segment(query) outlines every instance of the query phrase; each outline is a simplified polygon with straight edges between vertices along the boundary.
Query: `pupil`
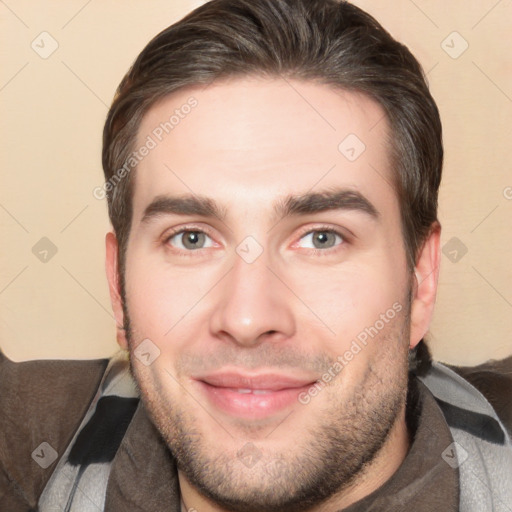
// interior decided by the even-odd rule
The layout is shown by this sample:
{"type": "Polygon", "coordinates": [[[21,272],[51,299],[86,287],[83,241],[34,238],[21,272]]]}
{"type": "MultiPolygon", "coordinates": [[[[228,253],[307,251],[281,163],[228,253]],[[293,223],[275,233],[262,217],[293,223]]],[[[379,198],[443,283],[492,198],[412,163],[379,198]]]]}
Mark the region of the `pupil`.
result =
{"type": "Polygon", "coordinates": [[[194,249],[201,246],[201,242],[203,237],[204,237],[204,234],[199,232],[188,232],[185,237],[184,240],[184,246],[188,248],[194,249]]]}
{"type": "Polygon", "coordinates": [[[314,241],[319,243],[319,245],[324,247],[327,246],[332,246],[332,233],[326,232],[318,232],[314,237],[314,241]]]}

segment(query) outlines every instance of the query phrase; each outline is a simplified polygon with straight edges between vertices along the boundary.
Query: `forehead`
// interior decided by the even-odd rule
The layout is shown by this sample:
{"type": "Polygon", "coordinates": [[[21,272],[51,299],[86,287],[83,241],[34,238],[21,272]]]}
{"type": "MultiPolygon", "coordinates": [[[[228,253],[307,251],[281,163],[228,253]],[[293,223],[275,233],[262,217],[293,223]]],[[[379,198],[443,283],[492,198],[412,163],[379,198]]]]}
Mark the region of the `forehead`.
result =
{"type": "Polygon", "coordinates": [[[295,80],[245,77],[182,90],[172,94],[152,107],[144,117],[139,129],[136,148],[150,147],[138,165],[135,176],[134,219],[142,214],[144,207],[159,195],[199,194],[216,198],[225,205],[252,207],[270,205],[275,197],[343,186],[373,196],[380,195],[379,201],[392,206],[396,199],[393,189],[388,155],[389,128],[385,113],[378,103],[363,94],[341,90],[327,85],[295,80]]]}

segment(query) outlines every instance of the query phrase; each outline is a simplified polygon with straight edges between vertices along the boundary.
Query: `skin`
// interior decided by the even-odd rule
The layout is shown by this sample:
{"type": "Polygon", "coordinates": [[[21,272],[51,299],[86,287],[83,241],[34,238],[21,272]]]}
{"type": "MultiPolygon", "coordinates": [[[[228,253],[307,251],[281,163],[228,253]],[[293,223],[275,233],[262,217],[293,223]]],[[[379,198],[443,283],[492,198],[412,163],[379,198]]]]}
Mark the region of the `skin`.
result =
{"type": "Polygon", "coordinates": [[[117,326],[122,326],[128,313],[129,330],[118,329],[118,343],[131,352],[131,365],[148,412],[177,458],[184,511],[193,508],[200,512],[233,510],[336,511],[377,490],[394,473],[408,452],[409,436],[406,424],[407,352],[426,334],[433,310],[438,277],[440,228],[436,224],[420,250],[412,276],[407,270],[397,197],[392,187],[387,145],[389,130],[382,107],[364,95],[301,81],[245,77],[180,91],[154,106],[144,117],[137,139],[141,145],[156,126],[193,96],[199,103],[140,163],[135,174],[134,211],[126,257],[126,281],[124,309],[117,265],[117,240],[112,232],[106,236],[106,268],[117,326]],[[272,372],[318,380],[349,349],[353,340],[397,302],[402,308],[307,405],[298,401],[264,417],[245,418],[220,410],[203,394],[193,376],[225,368],[253,374],[272,372]],[[361,193],[377,210],[376,218],[358,209],[335,209],[278,219],[272,206],[287,196],[342,188],[361,193]],[[143,223],[144,210],[157,196],[207,196],[223,207],[225,217],[165,214],[143,223]],[[349,133],[356,134],[367,149],[352,163],[337,148],[349,133]],[[147,337],[161,352],[150,366],[142,364],[132,351],[147,337]],[[254,238],[264,251],[250,264],[235,251],[248,235],[254,238]],[[193,250],[184,234],[170,235],[184,229],[207,232],[204,246],[193,250]],[[249,468],[238,454],[248,447],[257,450],[259,460],[249,468]],[[310,233],[313,229],[327,245],[319,245],[310,233]]]}

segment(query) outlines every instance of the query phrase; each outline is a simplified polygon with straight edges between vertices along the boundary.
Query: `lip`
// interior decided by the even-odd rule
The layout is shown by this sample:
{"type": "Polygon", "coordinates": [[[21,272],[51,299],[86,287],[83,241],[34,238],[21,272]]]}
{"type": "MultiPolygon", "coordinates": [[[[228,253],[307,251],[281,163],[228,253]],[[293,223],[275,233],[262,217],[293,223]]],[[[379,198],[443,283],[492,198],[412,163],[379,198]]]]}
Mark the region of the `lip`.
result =
{"type": "Polygon", "coordinates": [[[315,378],[306,377],[300,378],[275,373],[257,374],[251,374],[235,372],[219,372],[212,374],[194,378],[200,390],[213,407],[233,416],[250,419],[258,419],[273,415],[297,403],[299,394],[305,391],[316,382],[315,378]]]}

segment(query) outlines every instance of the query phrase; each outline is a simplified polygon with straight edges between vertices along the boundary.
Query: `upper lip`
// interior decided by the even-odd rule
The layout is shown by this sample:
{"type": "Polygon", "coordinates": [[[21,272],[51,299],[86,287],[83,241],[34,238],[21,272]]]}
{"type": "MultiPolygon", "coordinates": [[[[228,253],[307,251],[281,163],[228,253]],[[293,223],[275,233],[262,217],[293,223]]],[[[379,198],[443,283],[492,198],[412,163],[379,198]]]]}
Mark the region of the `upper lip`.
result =
{"type": "Polygon", "coordinates": [[[276,373],[256,374],[247,374],[235,372],[220,372],[195,378],[197,380],[202,381],[212,386],[239,389],[253,389],[277,391],[282,389],[299,388],[314,383],[317,379],[305,378],[300,378],[276,373]]]}

